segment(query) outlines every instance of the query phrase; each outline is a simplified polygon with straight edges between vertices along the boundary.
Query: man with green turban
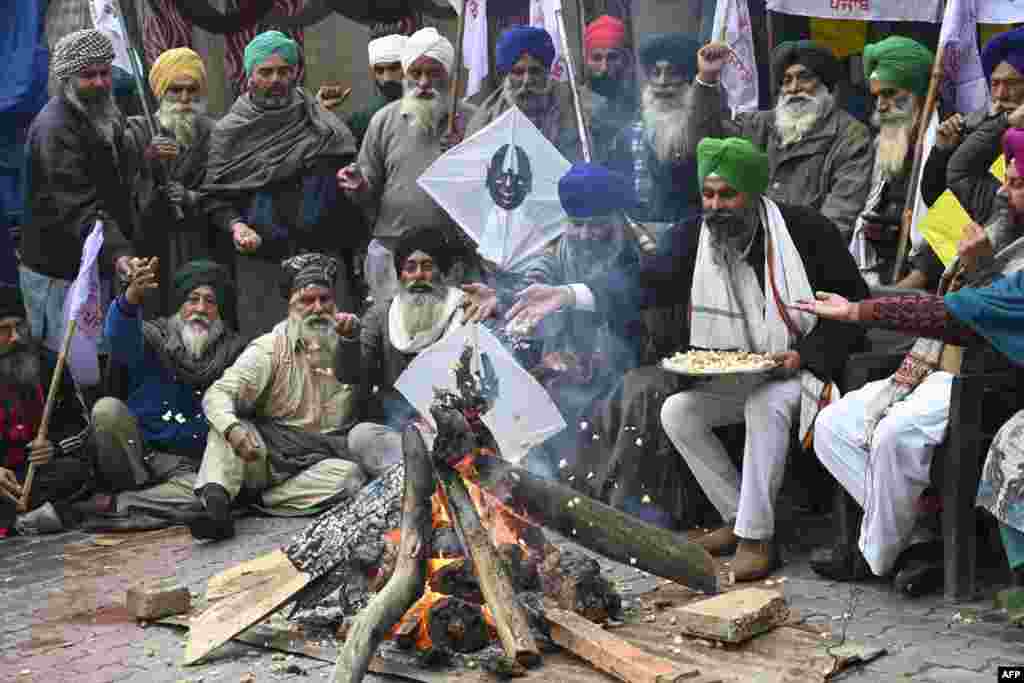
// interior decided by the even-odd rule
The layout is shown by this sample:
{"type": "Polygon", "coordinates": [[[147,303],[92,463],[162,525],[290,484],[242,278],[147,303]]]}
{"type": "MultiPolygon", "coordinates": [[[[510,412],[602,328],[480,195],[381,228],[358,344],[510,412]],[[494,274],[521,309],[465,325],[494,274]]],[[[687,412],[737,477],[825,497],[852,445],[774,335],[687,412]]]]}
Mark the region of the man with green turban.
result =
{"type": "MultiPolygon", "coordinates": [[[[356,157],[355,138],[339,117],[325,109],[296,85],[300,56],[298,44],[281,31],[266,31],[256,36],[243,51],[247,88],[212,132],[207,174],[202,188],[203,204],[215,228],[230,237],[235,264],[241,332],[252,337],[269,330],[285,313],[277,291],[280,261],[302,252],[316,251],[335,255],[343,265],[351,263],[351,251],[364,239],[362,213],[336,188],[335,173],[356,157]]],[[[344,308],[349,308],[349,272],[339,277],[335,298],[344,308]]]]}
{"type": "Polygon", "coordinates": [[[772,72],[778,95],[775,107],[769,111],[739,112],[734,118],[726,108],[718,77],[731,55],[730,47],[715,41],[699,49],[697,73],[693,89],[693,109],[701,114],[695,120],[696,138],[735,136],[746,138],[766,151],[770,160],[770,183],[766,193],[777,202],[806,206],[822,212],[848,240],[867,197],[872,161],[871,137],[867,127],[852,117],[837,104],[835,94],[841,71],[838,62],[828,47],[804,40],[781,43],[772,54],[772,72]]]}
{"type": "MultiPolygon", "coordinates": [[[[906,37],[892,36],[879,42],[867,45],[863,51],[864,74],[876,103],[871,123],[878,129],[870,191],[865,205],[855,224],[851,245],[851,252],[868,283],[872,285],[889,285],[891,280],[913,158],[913,149],[928,88],[934,58],[932,53],[920,43],[906,37]]],[[[931,251],[927,248],[912,259],[912,275],[897,285],[931,289],[937,285],[941,267],[931,251]]]]}
{"type": "MultiPolygon", "coordinates": [[[[819,406],[839,394],[833,383],[840,374],[850,353],[860,349],[865,334],[851,325],[794,314],[791,304],[820,290],[835,286],[856,301],[869,293],[836,226],[814,209],[778,204],[767,197],[770,165],[767,154],[743,138],[703,139],[696,148],[704,214],[668,234],[673,238],[653,255],[643,257],[638,271],[605,273],[565,287],[530,286],[510,312],[513,325],[534,323],[557,309],[573,307],[603,312],[612,320],[623,321],[640,306],[684,305],[690,308],[688,347],[770,354],[779,367],[750,381],[683,385],[660,406],[662,427],[727,525],[695,540],[714,555],[739,546],[732,568],[737,580],[757,580],[776,568],[774,504],[783,477],[792,427],[799,423],[801,440],[809,433],[819,406]],[[746,439],[742,478],[711,428],[746,422],[746,439]]],[[[634,457],[648,457],[641,438],[634,457]]]]}

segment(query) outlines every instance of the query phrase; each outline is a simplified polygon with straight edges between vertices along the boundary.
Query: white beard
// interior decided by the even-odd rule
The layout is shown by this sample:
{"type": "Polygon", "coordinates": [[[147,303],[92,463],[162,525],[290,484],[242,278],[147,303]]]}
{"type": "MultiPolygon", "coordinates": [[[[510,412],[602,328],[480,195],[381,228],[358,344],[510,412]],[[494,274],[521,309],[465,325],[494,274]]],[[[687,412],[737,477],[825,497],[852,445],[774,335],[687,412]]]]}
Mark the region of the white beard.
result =
{"type": "Polygon", "coordinates": [[[195,138],[196,119],[206,111],[206,104],[204,100],[194,100],[191,104],[191,109],[182,111],[180,104],[165,97],[161,101],[157,116],[160,124],[164,129],[173,133],[175,140],[184,146],[191,146],[195,138]]]}
{"type": "Polygon", "coordinates": [[[834,105],[834,99],[831,93],[823,86],[819,86],[817,93],[809,98],[803,95],[792,95],[780,94],[775,110],[775,128],[781,140],[782,147],[786,147],[800,141],[816,126],[819,121],[830,113],[834,105]]]}
{"type": "Polygon", "coordinates": [[[688,146],[689,129],[685,116],[684,102],[689,90],[688,86],[682,87],[678,95],[670,99],[655,98],[649,86],[644,88],[642,99],[642,115],[648,140],[654,149],[657,159],[663,163],[676,159],[688,146]]]}
{"type": "Polygon", "coordinates": [[[120,118],[120,112],[116,105],[112,92],[96,101],[89,101],[81,99],[71,78],[64,82],[64,93],[71,104],[86,116],[92,125],[109,144],[113,144],[115,126],[120,118]]]}
{"type": "Polygon", "coordinates": [[[186,322],[181,318],[180,314],[176,314],[172,320],[173,326],[178,332],[183,345],[193,361],[202,358],[209,346],[224,334],[224,323],[220,320],[209,322],[206,318],[206,325],[199,324],[194,319],[186,322]]]}
{"type": "Polygon", "coordinates": [[[410,115],[417,126],[429,135],[439,134],[445,113],[444,102],[441,93],[436,93],[433,98],[424,98],[415,96],[415,89],[410,89],[407,83],[406,92],[401,101],[401,114],[410,115]]]}
{"type": "Polygon", "coordinates": [[[339,337],[336,330],[329,317],[323,317],[321,322],[311,318],[303,318],[293,313],[289,315],[289,325],[297,330],[298,338],[304,343],[311,367],[322,370],[330,370],[333,366],[335,355],[339,342],[339,337]]]}
{"type": "Polygon", "coordinates": [[[432,292],[419,292],[413,293],[402,287],[399,292],[395,305],[400,306],[401,314],[401,319],[407,335],[412,338],[421,333],[430,331],[443,321],[444,315],[446,309],[447,287],[436,287],[432,292]]]}
{"type": "Polygon", "coordinates": [[[913,127],[913,121],[908,123],[894,124],[888,124],[881,126],[877,139],[875,163],[876,170],[886,179],[893,179],[902,176],[904,167],[911,145],[911,131],[913,127]]]}

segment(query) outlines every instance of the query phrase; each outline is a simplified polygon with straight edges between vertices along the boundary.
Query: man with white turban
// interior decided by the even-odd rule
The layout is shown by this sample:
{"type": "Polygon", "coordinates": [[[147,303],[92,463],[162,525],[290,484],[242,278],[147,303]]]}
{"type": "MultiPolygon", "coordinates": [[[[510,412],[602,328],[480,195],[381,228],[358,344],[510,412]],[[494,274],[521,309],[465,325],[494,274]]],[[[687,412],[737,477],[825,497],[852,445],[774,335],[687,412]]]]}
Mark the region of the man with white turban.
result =
{"type": "Polygon", "coordinates": [[[370,75],[373,80],[375,94],[366,107],[350,116],[347,123],[357,139],[357,145],[361,146],[363,138],[375,113],[388,104],[401,98],[403,91],[403,70],[401,61],[408,37],[398,34],[391,34],[371,40],[368,45],[368,56],[370,75]]]}
{"type": "MultiPolygon", "coordinates": [[[[175,140],[179,149],[178,157],[170,165],[143,159],[132,182],[132,200],[139,219],[139,230],[132,236],[137,253],[158,256],[160,272],[156,276],[167,282],[186,262],[209,257],[212,247],[212,236],[206,216],[199,208],[199,189],[204,179],[214,121],[206,114],[207,78],[205,67],[199,55],[188,47],[166,50],[155,61],[150,69],[149,85],[158,103],[156,117],[160,128],[159,135],[175,140]],[[183,217],[180,221],[175,217],[174,206],[180,207],[183,217]]],[[[146,303],[147,312],[163,317],[173,314],[177,310],[170,288],[162,288],[159,296],[146,303]]],[[[135,116],[128,119],[127,134],[133,138],[138,149],[146,146],[152,137],[145,117],[135,116]]]]}
{"type": "Polygon", "coordinates": [[[397,281],[393,264],[393,251],[400,237],[412,228],[434,227],[456,237],[460,233],[445,211],[432,200],[417,184],[417,179],[442,153],[459,141],[474,110],[470,105],[458,104],[454,137],[448,135],[448,103],[449,82],[454,60],[454,49],[451,43],[433,28],[429,27],[418,31],[408,38],[401,60],[404,77],[404,93],[401,99],[385,106],[373,116],[363,141],[357,163],[338,172],[338,186],[361,204],[375,223],[364,272],[373,298],[379,302],[397,293],[397,281]]]}

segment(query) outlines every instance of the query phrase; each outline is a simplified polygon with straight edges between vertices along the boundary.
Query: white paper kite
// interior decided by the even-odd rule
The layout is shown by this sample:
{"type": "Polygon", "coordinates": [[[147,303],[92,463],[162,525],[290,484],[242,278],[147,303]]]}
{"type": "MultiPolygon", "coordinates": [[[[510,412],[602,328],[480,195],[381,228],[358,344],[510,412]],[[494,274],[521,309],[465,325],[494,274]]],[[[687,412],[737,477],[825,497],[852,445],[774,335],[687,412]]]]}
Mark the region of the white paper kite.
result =
{"type": "Polygon", "coordinates": [[[474,347],[474,365],[479,368],[481,355],[486,353],[497,378],[498,392],[492,408],[481,416],[481,421],[488,427],[495,438],[503,458],[517,464],[531,448],[542,443],[566,427],[565,421],[547,392],[531,375],[524,370],[491,332],[478,324],[465,326],[417,355],[398,379],[395,386],[409,402],[436,429],[429,411],[435,388],[456,391],[455,369],[467,345],[474,347]]]}
{"type": "Polygon", "coordinates": [[[489,125],[441,156],[418,178],[418,183],[455,221],[475,242],[482,257],[496,263],[504,269],[511,269],[542,250],[549,242],[563,233],[566,216],[558,196],[558,181],[572,166],[517,107],[512,107],[489,125]]]}

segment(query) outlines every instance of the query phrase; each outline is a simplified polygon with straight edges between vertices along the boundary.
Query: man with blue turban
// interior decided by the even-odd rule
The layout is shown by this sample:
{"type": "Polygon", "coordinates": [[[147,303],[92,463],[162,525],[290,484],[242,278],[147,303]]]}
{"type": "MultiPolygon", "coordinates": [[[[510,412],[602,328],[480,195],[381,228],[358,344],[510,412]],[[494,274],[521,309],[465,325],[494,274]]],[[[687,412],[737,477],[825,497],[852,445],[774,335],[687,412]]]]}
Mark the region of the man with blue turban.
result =
{"type": "MultiPolygon", "coordinates": [[[[241,332],[249,337],[268,331],[283,315],[283,306],[276,292],[280,261],[301,252],[316,251],[341,257],[342,265],[350,261],[350,252],[363,238],[360,212],[336,189],[335,172],[353,159],[356,153],[354,136],[339,118],[325,109],[298,87],[296,80],[300,55],[298,44],[280,31],[267,31],[256,36],[244,50],[244,65],[248,79],[247,88],[216,126],[211,139],[207,174],[202,189],[203,203],[215,227],[230,237],[233,245],[241,332]]],[[[343,273],[337,284],[336,300],[348,308],[349,273],[343,273]]]]}
{"type": "Polygon", "coordinates": [[[731,49],[722,43],[709,43],[698,52],[698,72],[694,87],[695,107],[700,113],[701,137],[739,136],[748,139],[768,153],[772,175],[766,194],[777,202],[811,207],[832,221],[848,241],[867,198],[872,168],[872,141],[868,129],[836,104],[835,92],[840,76],[840,65],[829,48],[811,41],[803,40],[781,43],[772,54],[772,75],[779,92],[775,107],[768,111],[737,113],[734,118],[727,109],[719,81],[720,72],[730,58],[731,49]]]}
{"type": "MultiPolygon", "coordinates": [[[[562,288],[534,285],[524,291],[509,313],[513,323],[534,323],[562,306],[595,311],[620,320],[643,305],[684,304],[690,309],[688,348],[737,350],[770,355],[777,366],[767,374],[746,382],[706,383],[671,395],[661,407],[661,425],[726,524],[722,528],[695,539],[714,555],[739,546],[732,568],[738,582],[766,577],[777,565],[774,505],[784,473],[792,431],[797,424],[802,441],[809,434],[819,407],[838,394],[833,384],[842,371],[849,353],[860,348],[864,332],[850,325],[794,314],[790,306],[819,290],[839,287],[849,299],[867,296],[867,288],[839,232],[829,220],[813,209],[779,204],[768,197],[770,170],[768,155],[746,140],[705,138],[697,147],[698,178],[703,200],[703,217],[689,220],[656,255],[643,257],[639,270],[608,272],[562,288]],[[737,423],[747,425],[741,476],[711,428],[737,423]]],[[[652,435],[632,433],[634,458],[644,459],[652,435]]]]}
{"type": "Polygon", "coordinates": [[[513,26],[502,34],[495,47],[495,66],[502,79],[502,86],[484,101],[469,123],[466,133],[469,136],[484,128],[503,114],[512,106],[517,106],[555,147],[569,160],[579,159],[582,155],[576,118],[569,88],[552,77],[552,65],[555,61],[556,51],[551,35],[544,29],[530,26],[513,26]]]}
{"type": "Polygon", "coordinates": [[[696,54],[699,44],[684,33],[651,35],[640,46],[639,55],[645,79],[639,118],[618,135],[608,153],[609,165],[629,179],[638,197],[638,204],[631,217],[654,225],[655,232],[661,232],[672,224],[687,220],[700,212],[699,190],[693,182],[696,171],[694,152],[699,138],[694,135],[697,112],[690,107],[689,84],[696,72],[696,54]]]}
{"type": "Polygon", "coordinates": [[[926,203],[934,202],[948,187],[973,221],[982,224],[988,223],[1006,203],[996,198],[1002,182],[989,171],[993,163],[1000,155],[1002,136],[1009,127],[1024,127],[1024,29],[1017,29],[995,36],[984,46],[981,57],[983,69],[990,86],[990,104],[988,108],[964,114],[956,113],[947,118],[938,128],[936,140],[923,171],[922,180],[922,193],[926,203]]]}

